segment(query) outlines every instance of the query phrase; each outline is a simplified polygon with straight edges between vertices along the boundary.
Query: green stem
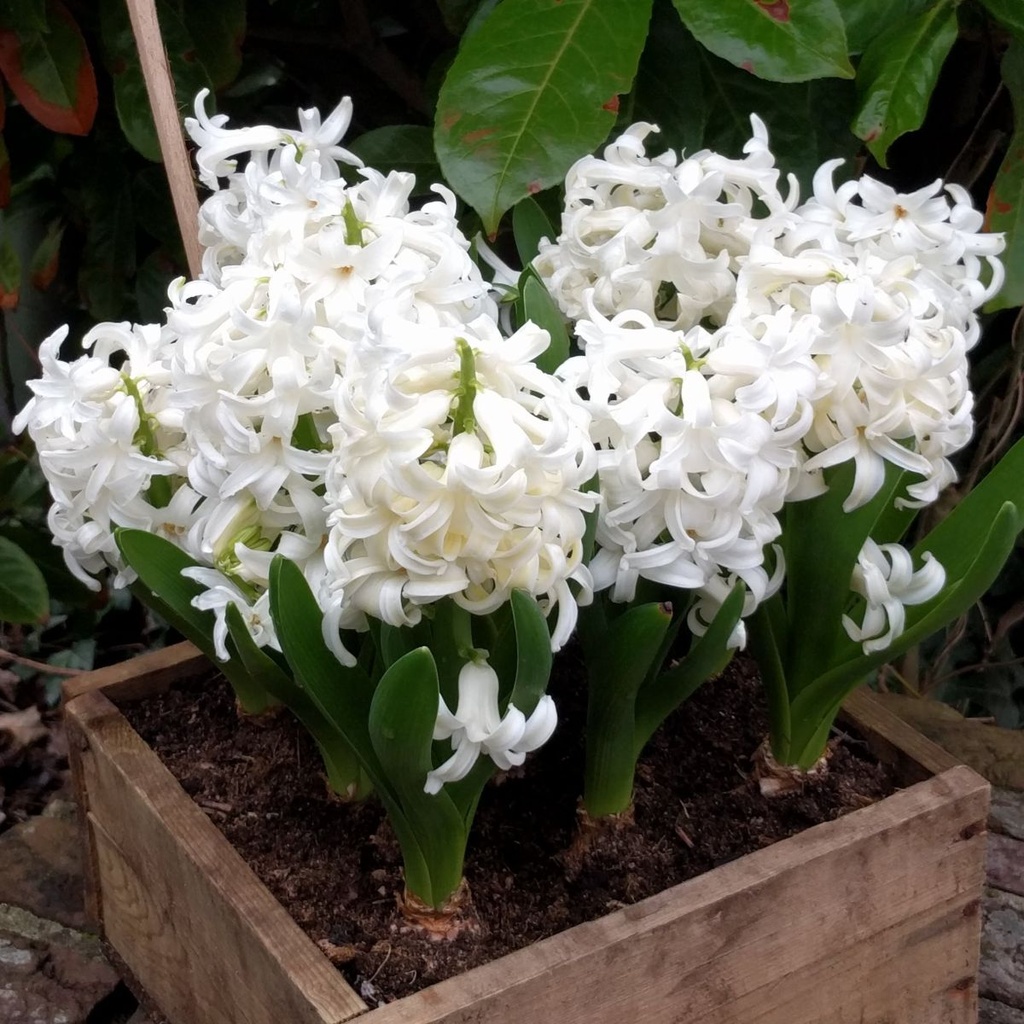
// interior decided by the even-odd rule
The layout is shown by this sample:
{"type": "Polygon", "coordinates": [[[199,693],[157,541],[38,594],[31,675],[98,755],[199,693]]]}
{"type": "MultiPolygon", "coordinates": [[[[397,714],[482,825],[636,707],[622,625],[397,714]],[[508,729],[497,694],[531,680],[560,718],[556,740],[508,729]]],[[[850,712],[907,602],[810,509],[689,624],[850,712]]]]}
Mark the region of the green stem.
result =
{"type": "Polygon", "coordinates": [[[457,403],[453,421],[453,436],[463,433],[472,433],[475,429],[475,420],[473,408],[478,386],[476,378],[475,359],[472,348],[465,339],[457,338],[456,345],[460,360],[459,383],[456,389],[457,403]]]}
{"type": "Polygon", "coordinates": [[[343,210],[343,218],[345,226],[345,244],[356,246],[363,246],[363,231],[366,225],[358,219],[351,200],[347,200],[343,210]]]}

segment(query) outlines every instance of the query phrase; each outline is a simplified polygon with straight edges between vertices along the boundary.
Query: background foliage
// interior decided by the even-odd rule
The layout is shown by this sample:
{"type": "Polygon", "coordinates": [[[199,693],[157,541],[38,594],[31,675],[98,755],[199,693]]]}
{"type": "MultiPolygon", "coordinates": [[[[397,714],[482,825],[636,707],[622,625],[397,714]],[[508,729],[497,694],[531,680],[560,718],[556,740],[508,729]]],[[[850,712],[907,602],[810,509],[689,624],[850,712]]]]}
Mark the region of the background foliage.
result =
{"type": "MultiPolygon", "coordinates": [[[[422,186],[443,178],[465,202],[467,231],[482,230],[514,262],[510,209],[531,195],[552,215],[560,207],[559,186],[571,162],[629,123],[648,119],[662,128],[655,144],[692,151],[705,146],[738,156],[754,111],[767,122],[778,161],[808,189],[813,168],[835,156],[847,160],[838,176],[867,172],[907,191],[940,177],[966,185],[987,210],[989,226],[1007,233],[1007,285],[993,304],[976,366],[979,430],[961,465],[965,490],[1019,435],[1024,383],[1020,306],[1024,299],[1024,2],[1020,0],[649,0],[221,0],[159,0],[163,32],[183,112],[198,89],[208,86],[236,123],[293,123],[296,106],[332,107],[343,94],[354,97],[353,149],[374,166],[415,171],[422,186]]],[[[159,320],[167,283],[185,267],[124,0],[11,0],[0,13],[0,430],[0,604],[7,649],[51,659],[77,649],[80,664],[91,663],[99,615],[115,636],[132,609],[114,608],[67,577],[45,533],[45,497],[25,444],[10,436],[10,419],[27,397],[24,381],[35,376],[37,342],[62,322],[78,337],[98,319],[159,320]]],[[[889,672],[887,679],[915,690],[933,690],[971,712],[991,714],[1006,726],[1024,723],[1022,560],[1019,550],[1000,583],[957,627],[889,672]]],[[[99,657],[117,657],[110,647],[100,636],[99,657]]]]}

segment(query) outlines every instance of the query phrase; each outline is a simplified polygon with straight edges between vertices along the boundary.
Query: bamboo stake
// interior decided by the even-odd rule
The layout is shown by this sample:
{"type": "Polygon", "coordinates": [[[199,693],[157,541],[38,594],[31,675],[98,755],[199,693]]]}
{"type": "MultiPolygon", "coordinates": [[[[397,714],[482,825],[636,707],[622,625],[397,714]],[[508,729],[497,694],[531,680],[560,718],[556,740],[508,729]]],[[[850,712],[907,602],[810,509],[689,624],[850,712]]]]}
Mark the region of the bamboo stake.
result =
{"type": "Polygon", "coordinates": [[[186,147],[175,96],[173,80],[159,25],[155,0],[126,0],[158,136],[161,151],[191,277],[196,278],[200,272],[202,250],[197,237],[199,208],[191,165],[186,147]]]}

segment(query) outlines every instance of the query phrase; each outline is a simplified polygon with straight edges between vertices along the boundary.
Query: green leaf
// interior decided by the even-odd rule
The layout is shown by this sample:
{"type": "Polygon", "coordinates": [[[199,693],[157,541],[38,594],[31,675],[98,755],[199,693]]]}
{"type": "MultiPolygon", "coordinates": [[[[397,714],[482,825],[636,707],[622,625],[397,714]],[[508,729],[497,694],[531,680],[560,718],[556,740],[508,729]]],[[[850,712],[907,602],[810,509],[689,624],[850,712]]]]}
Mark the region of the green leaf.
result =
{"type": "Polygon", "coordinates": [[[1019,0],[981,0],[982,4],[995,19],[1018,35],[1024,38],[1024,4],[1019,0]]]}
{"type": "Polygon", "coordinates": [[[437,5],[441,13],[446,29],[455,36],[461,35],[479,3],[479,0],[437,0],[437,5]]]}
{"type": "Polygon", "coordinates": [[[331,788],[343,799],[362,799],[373,789],[352,749],[308,695],[268,653],[256,645],[236,606],[230,605],[226,614],[227,625],[237,656],[251,678],[280,704],[288,708],[315,741],[321,754],[331,788]]]}
{"type": "Polygon", "coordinates": [[[41,291],[45,291],[53,281],[56,275],[59,263],[59,254],[65,226],[60,220],[51,223],[32,256],[30,271],[30,280],[33,287],[41,291]]]}
{"type": "Polygon", "coordinates": [[[916,545],[912,553],[917,562],[927,552],[931,552],[945,567],[948,579],[957,579],[966,573],[975,555],[979,525],[993,522],[1006,502],[1012,502],[1017,509],[1024,509],[1024,438],[1013,446],[972,490],[958,502],[957,506],[916,545]]]}
{"type": "Polygon", "coordinates": [[[514,239],[521,264],[526,269],[538,254],[540,241],[545,237],[552,241],[557,238],[558,233],[552,225],[543,209],[531,195],[516,204],[513,210],[512,226],[514,239]]]}
{"type": "Polygon", "coordinates": [[[17,31],[32,31],[49,32],[49,26],[47,12],[47,0],[17,0],[7,4],[0,12],[0,29],[11,29],[17,31]]]}
{"type": "Polygon", "coordinates": [[[42,574],[51,599],[73,608],[95,608],[103,599],[100,593],[89,589],[70,573],[65,563],[61,549],[54,544],[52,536],[45,526],[35,527],[16,520],[0,525],[0,535],[13,543],[23,550],[42,574]]]}
{"type": "Polygon", "coordinates": [[[909,14],[918,14],[930,6],[933,0],[836,0],[846,29],[848,50],[850,54],[861,54],[871,42],[894,21],[909,14]]]}
{"type": "Polygon", "coordinates": [[[208,0],[185,0],[183,7],[184,22],[190,37],[195,41],[195,54],[209,75],[213,88],[219,91],[234,81],[242,66],[242,45],[246,30],[246,0],[218,0],[212,3],[208,0]]]}
{"type": "Polygon", "coordinates": [[[1002,76],[1008,92],[1013,99],[1015,116],[1015,131],[989,194],[986,215],[986,230],[1005,232],[1007,246],[1001,256],[1006,272],[1005,281],[1001,291],[984,306],[987,312],[1024,305],[1024,42],[1015,39],[1002,60],[1002,76]]]}
{"type": "Polygon", "coordinates": [[[425,778],[432,768],[432,737],[437,715],[439,690],[433,659],[427,648],[418,648],[403,657],[388,669],[377,686],[369,713],[369,731],[374,750],[385,774],[395,791],[422,853],[429,876],[423,880],[407,878],[407,884],[419,897],[432,906],[440,906],[460,885],[467,834],[465,821],[452,799],[444,790],[433,796],[424,793],[425,778]]]}
{"type": "Polygon", "coordinates": [[[91,186],[98,190],[89,196],[90,215],[79,277],[79,288],[91,314],[96,320],[115,320],[122,315],[128,290],[128,279],[135,272],[136,246],[134,210],[130,188],[126,177],[116,172],[104,183],[94,180],[91,186]]]}
{"type": "Polygon", "coordinates": [[[517,590],[512,593],[510,601],[512,611],[516,644],[516,676],[509,701],[527,717],[534,711],[540,699],[546,692],[550,677],[553,661],[550,636],[546,620],[535,599],[523,592],[517,590]]]}
{"type": "Polygon", "coordinates": [[[941,68],[957,36],[956,7],[948,0],[941,0],[938,4],[920,14],[911,14],[894,23],[875,38],[865,52],[858,69],[857,80],[859,107],[852,124],[852,131],[867,143],[869,150],[883,167],[887,166],[886,154],[891,144],[900,136],[919,127],[923,121],[941,68]]]}
{"type": "Polygon", "coordinates": [[[372,683],[361,668],[344,668],[326,645],[321,630],[322,614],[301,570],[293,563],[278,555],[270,565],[270,598],[271,612],[279,642],[296,680],[330,724],[331,728],[342,737],[354,753],[385,807],[402,850],[407,884],[417,892],[430,886],[430,876],[419,839],[403,810],[397,788],[393,785],[376,753],[369,731],[370,708],[374,696],[372,683]]]}
{"type": "Polygon", "coordinates": [[[638,73],[630,120],[645,120],[658,125],[662,132],[647,138],[648,154],[653,155],[668,149],[692,153],[703,148],[738,157],[751,135],[750,112],[756,112],[768,126],[771,147],[781,171],[796,173],[804,190],[809,190],[814,173],[825,160],[840,157],[852,161],[860,143],[848,128],[856,103],[856,86],[851,80],[823,79],[791,84],[768,83],[711,54],[692,37],[668,2],[656,4],[652,28],[638,73]]]}
{"type": "Polygon", "coordinates": [[[614,125],[619,95],[630,89],[646,33],[651,0],[520,0],[499,5],[475,34],[465,40],[441,88],[435,123],[435,146],[446,180],[481,216],[486,232],[494,234],[503,213],[518,201],[560,181],[573,161],[600,144],[614,125]]]}
{"type": "Polygon", "coordinates": [[[581,623],[585,629],[583,644],[588,673],[588,709],[586,731],[586,758],[583,802],[589,814],[596,817],[625,811],[631,801],[636,760],[635,741],[635,712],[638,691],[649,671],[651,663],[672,620],[671,612],[664,604],[650,603],[632,607],[609,624],[600,622],[595,630],[586,624],[600,609],[581,609],[581,623]]]}
{"type": "Polygon", "coordinates": [[[850,492],[854,478],[854,465],[852,461],[825,471],[828,492],[808,500],[791,503],[786,507],[783,538],[786,563],[785,588],[789,635],[788,649],[782,653],[789,693],[796,694],[829,664],[835,647],[845,638],[840,619],[849,596],[852,572],[864,543],[885,509],[893,503],[903,481],[903,471],[887,463],[885,483],[870,502],[851,512],[844,512],[843,504],[850,492]]]}
{"type": "MultiPolygon", "coordinates": [[[[162,159],[135,40],[124,0],[100,0],[100,26],[105,62],[113,78],[115,103],[118,118],[125,136],[136,150],[148,159],[158,162],[162,159]]],[[[162,39],[167,53],[174,81],[176,98],[180,106],[187,107],[202,88],[212,88],[210,77],[199,55],[199,50],[177,6],[167,0],[160,0],[157,5],[162,39]]]]}
{"type": "Polygon", "coordinates": [[[96,114],[98,97],[95,74],[81,30],[67,9],[55,0],[49,0],[46,7],[47,28],[0,29],[0,68],[12,91],[30,115],[52,131],[84,136],[90,131],[96,114]]]}
{"type": "Polygon", "coordinates": [[[547,331],[551,339],[548,348],[536,358],[535,362],[540,369],[547,373],[554,373],[569,356],[569,336],[564,317],[547,290],[532,270],[528,270],[522,277],[522,310],[526,318],[547,331]]]}
{"type": "Polygon", "coordinates": [[[49,616],[49,597],[44,577],[32,559],[19,547],[5,537],[0,537],[0,621],[23,624],[32,624],[44,622],[49,616]]]}
{"type": "Polygon", "coordinates": [[[702,637],[695,637],[687,654],[682,660],[642,686],[637,697],[635,717],[634,750],[637,758],[655,731],[669,715],[687,699],[708,679],[722,671],[732,658],[733,652],[726,645],[743,612],[745,589],[742,584],[737,584],[718,610],[710,626],[702,637]]]}
{"type": "Polygon", "coordinates": [[[762,79],[780,82],[798,82],[821,77],[853,78],[854,71],[848,59],[844,23],[834,0],[717,0],[713,4],[702,0],[673,0],[680,17],[699,42],[718,56],[762,79]]]}
{"type": "Polygon", "coordinates": [[[1014,547],[1019,533],[1024,526],[1024,520],[1014,503],[1006,502],[999,509],[981,545],[972,545],[973,556],[960,578],[947,574],[948,584],[937,597],[925,604],[907,608],[906,628],[893,645],[882,651],[849,660],[820,675],[794,699],[792,706],[793,726],[793,749],[801,764],[813,763],[822,751],[814,750],[823,732],[827,737],[827,728],[843,700],[871,671],[922,642],[968,611],[993,583],[1014,547]]]}
{"type": "Polygon", "coordinates": [[[442,175],[434,150],[432,130],[426,126],[410,125],[380,127],[365,133],[347,147],[368,165],[385,174],[395,170],[414,173],[416,177],[416,185],[412,195],[428,195],[433,184],[442,181],[442,175]]]}

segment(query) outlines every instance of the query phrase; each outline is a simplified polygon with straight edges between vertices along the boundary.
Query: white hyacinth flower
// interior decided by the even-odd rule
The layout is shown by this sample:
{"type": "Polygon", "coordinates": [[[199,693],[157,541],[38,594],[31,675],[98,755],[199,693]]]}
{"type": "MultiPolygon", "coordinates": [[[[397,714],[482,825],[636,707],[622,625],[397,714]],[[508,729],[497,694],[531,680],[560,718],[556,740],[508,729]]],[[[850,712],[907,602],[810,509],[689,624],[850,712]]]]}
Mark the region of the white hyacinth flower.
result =
{"type": "Polygon", "coordinates": [[[863,546],[851,578],[851,590],[865,600],[864,618],[859,626],[850,616],[843,615],[843,625],[849,637],[862,645],[865,655],[885,650],[902,634],[905,624],[905,607],[922,604],[937,596],[945,585],[946,575],[943,566],[931,553],[925,553],[922,567],[915,572],[910,553],[899,544],[878,544],[869,538],[863,546]]]}
{"type": "Polygon", "coordinates": [[[228,608],[232,606],[237,608],[255,644],[259,647],[267,646],[280,651],[269,609],[269,592],[265,592],[255,600],[243,593],[239,586],[219,571],[202,567],[190,567],[183,570],[181,574],[207,588],[192,600],[192,606],[201,611],[213,611],[216,620],[213,635],[215,650],[218,658],[223,661],[229,660],[227,641],[229,635],[226,617],[228,608]]]}
{"type": "Polygon", "coordinates": [[[526,755],[542,746],[552,736],[557,724],[557,713],[553,699],[547,695],[542,696],[528,719],[510,702],[503,717],[498,706],[499,684],[498,676],[483,657],[464,664],[460,671],[458,683],[459,696],[456,711],[452,713],[441,697],[433,738],[437,740],[451,739],[453,755],[441,765],[428,773],[424,787],[426,794],[438,794],[445,783],[459,781],[469,773],[481,755],[487,755],[499,769],[506,770],[523,764],[526,755]]]}

